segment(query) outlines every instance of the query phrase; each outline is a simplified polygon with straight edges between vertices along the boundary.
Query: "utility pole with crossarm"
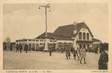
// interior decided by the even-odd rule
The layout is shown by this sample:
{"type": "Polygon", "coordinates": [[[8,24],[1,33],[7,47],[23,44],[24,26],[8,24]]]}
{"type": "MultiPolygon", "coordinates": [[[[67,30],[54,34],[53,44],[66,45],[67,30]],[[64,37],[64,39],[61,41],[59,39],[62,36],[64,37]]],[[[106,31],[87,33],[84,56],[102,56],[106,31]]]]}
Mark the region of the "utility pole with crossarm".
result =
{"type": "Polygon", "coordinates": [[[47,21],[47,12],[49,7],[50,9],[50,5],[48,4],[44,5],[40,5],[39,8],[39,9],[44,8],[45,12],[45,27],[46,25],[45,34],[45,44],[44,51],[48,51],[48,47],[47,34],[47,26],[48,28],[47,21]]]}

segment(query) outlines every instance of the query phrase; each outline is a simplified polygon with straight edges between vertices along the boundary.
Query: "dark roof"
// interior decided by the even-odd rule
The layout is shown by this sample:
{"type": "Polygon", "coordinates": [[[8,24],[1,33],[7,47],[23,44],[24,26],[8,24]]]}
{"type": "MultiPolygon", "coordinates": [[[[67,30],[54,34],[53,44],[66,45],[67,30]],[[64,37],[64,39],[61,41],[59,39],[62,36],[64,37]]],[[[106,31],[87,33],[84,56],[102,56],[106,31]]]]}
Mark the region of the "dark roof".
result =
{"type": "Polygon", "coordinates": [[[72,38],[68,36],[58,35],[54,34],[54,37],[58,40],[72,40],[72,38]]]}
{"type": "Polygon", "coordinates": [[[93,37],[93,42],[101,42],[101,40],[94,38],[93,37]]]}
{"type": "MultiPolygon", "coordinates": [[[[71,24],[58,27],[53,33],[49,33],[48,31],[47,36],[47,38],[51,38],[49,39],[54,38],[58,40],[70,40],[71,39],[72,41],[72,37],[77,35],[77,34],[80,30],[82,28],[87,28],[92,36],[93,38],[93,36],[90,30],[87,25],[83,22],[75,24],[71,24]],[[74,35],[73,36],[73,31],[76,30],[76,34],[74,35]]],[[[45,38],[45,33],[41,34],[40,36],[36,37],[36,39],[43,38],[45,38]]]]}
{"type": "MultiPolygon", "coordinates": [[[[73,40],[70,38],[65,36],[61,36],[53,34],[54,33],[47,32],[47,37],[48,39],[52,39],[63,40],[73,40]]],[[[44,33],[37,37],[35,38],[38,39],[45,39],[45,31],[44,33]]]]}
{"type": "MultiPolygon", "coordinates": [[[[52,39],[54,39],[54,37],[53,33],[47,32],[47,38],[52,39]]],[[[45,39],[46,37],[45,36],[45,32],[40,35],[41,36],[36,37],[36,39],[45,39]]]]}
{"type": "Polygon", "coordinates": [[[73,24],[61,26],[54,31],[54,34],[57,35],[64,36],[72,38],[73,34],[73,31],[76,30],[76,34],[74,36],[78,33],[81,28],[87,28],[89,31],[92,37],[93,37],[93,35],[90,30],[88,26],[83,22],[80,23],[74,24],[73,24]]]}

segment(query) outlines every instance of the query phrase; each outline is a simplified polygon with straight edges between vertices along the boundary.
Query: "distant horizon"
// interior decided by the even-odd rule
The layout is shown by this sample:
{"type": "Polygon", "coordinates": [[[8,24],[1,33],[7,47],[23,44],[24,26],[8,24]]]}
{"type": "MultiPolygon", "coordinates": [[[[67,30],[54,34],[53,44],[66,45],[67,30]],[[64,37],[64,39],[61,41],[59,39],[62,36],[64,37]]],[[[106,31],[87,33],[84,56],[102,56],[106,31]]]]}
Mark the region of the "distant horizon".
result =
{"type": "MultiPolygon", "coordinates": [[[[108,27],[109,29],[108,18],[108,8],[107,4],[89,3],[55,3],[50,5],[52,6],[51,7],[48,13],[48,32],[53,32],[60,26],[72,24],[76,22],[77,23],[81,22],[85,22],[90,29],[95,38],[96,38],[102,41],[103,42],[108,42],[109,32],[108,27]]],[[[4,37],[4,42],[7,37],[11,38],[12,41],[14,41],[18,39],[33,39],[38,36],[45,32],[44,12],[44,9],[40,9],[39,11],[38,6],[41,5],[43,4],[36,4],[30,3],[32,4],[4,4],[3,9],[3,21],[4,27],[3,31],[4,37]]]]}

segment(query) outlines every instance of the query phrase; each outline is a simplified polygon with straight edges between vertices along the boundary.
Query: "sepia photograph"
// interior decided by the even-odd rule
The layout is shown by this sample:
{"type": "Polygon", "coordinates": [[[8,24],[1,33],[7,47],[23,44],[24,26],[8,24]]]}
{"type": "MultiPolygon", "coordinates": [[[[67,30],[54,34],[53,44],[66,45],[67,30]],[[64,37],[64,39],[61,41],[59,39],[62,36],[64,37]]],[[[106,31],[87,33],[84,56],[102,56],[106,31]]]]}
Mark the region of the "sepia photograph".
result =
{"type": "Polygon", "coordinates": [[[21,69],[23,70],[28,69],[43,70],[47,69],[48,70],[100,70],[108,70],[109,43],[108,39],[109,35],[109,16],[108,7],[107,3],[4,3],[3,6],[3,58],[3,70],[14,70],[21,69]]]}

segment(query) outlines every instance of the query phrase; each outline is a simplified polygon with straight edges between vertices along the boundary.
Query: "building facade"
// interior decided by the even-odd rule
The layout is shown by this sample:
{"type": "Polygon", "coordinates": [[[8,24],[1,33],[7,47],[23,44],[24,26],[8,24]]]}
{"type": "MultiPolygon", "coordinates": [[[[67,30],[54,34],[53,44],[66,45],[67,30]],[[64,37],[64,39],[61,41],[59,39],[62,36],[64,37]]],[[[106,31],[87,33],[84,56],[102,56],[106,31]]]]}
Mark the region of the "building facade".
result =
{"type": "Polygon", "coordinates": [[[94,37],[90,29],[89,28],[84,22],[80,22],[80,23],[71,24],[62,26],[60,26],[52,33],[47,32],[47,37],[46,36],[45,38],[45,33],[43,33],[35,38],[33,39],[26,39],[16,40],[16,45],[21,44],[24,49],[26,43],[27,46],[28,44],[28,50],[44,50],[45,44],[46,39],[45,41],[46,37],[47,39],[48,47],[48,48],[52,48],[54,50],[64,50],[66,48],[70,49],[71,48],[80,48],[78,49],[82,48],[86,48],[84,49],[88,50],[93,47],[93,43],[94,43],[93,39],[94,37]]]}

